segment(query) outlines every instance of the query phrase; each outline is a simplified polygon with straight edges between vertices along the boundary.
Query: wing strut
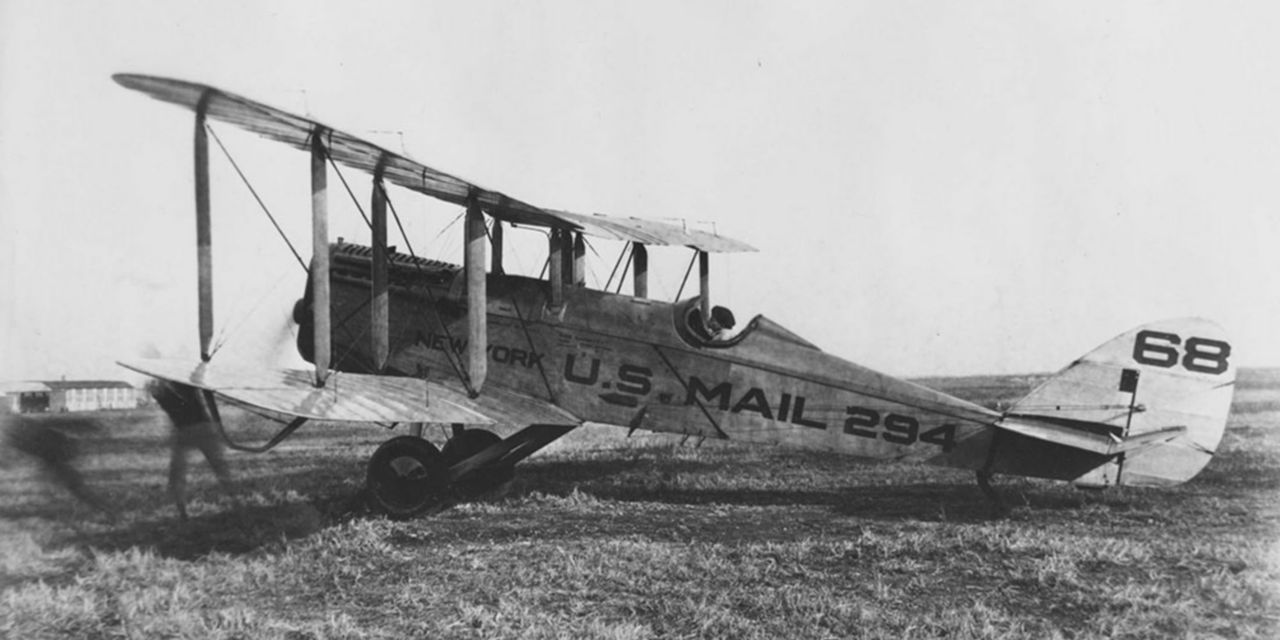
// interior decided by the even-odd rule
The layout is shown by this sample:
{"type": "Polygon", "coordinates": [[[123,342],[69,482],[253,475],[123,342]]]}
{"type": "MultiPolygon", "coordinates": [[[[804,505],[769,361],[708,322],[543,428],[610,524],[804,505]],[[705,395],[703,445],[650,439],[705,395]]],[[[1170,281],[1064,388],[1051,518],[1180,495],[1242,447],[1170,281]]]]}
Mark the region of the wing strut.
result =
{"type": "Polygon", "coordinates": [[[206,89],[202,94],[195,108],[194,153],[198,267],[198,324],[201,359],[207,363],[211,358],[211,346],[213,330],[211,227],[210,181],[208,155],[208,132],[206,128],[207,103],[214,90],[206,89]]]}
{"type": "Polygon", "coordinates": [[[579,232],[574,232],[573,237],[572,286],[579,287],[586,287],[586,282],[585,265],[586,255],[585,242],[583,234],[579,232]]]}
{"type": "Polygon", "coordinates": [[[648,271],[647,248],[641,243],[633,242],[632,261],[634,263],[633,274],[633,292],[635,297],[640,298],[648,298],[648,284],[647,275],[648,271]]]}
{"type": "Polygon", "coordinates": [[[700,288],[700,309],[704,322],[710,318],[711,306],[710,299],[709,252],[699,250],[697,252],[699,264],[700,288]]]}
{"type": "Polygon", "coordinates": [[[315,369],[315,386],[322,387],[328,374],[331,356],[330,297],[330,282],[327,201],[327,170],[323,140],[324,129],[317,126],[311,134],[311,177],[313,253],[311,267],[314,359],[315,369]]]}
{"type": "Polygon", "coordinates": [[[494,218],[490,231],[490,242],[492,246],[491,267],[491,272],[496,275],[506,274],[503,263],[504,239],[504,231],[500,220],[494,218]]]}
{"type": "Polygon", "coordinates": [[[374,365],[378,373],[384,372],[389,356],[389,315],[386,199],[383,189],[382,164],[374,172],[371,199],[372,270],[371,281],[371,336],[374,365]]]}
{"type": "Polygon", "coordinates": [[[566,287],[575,286],[575,265],[573,235],[573,231],[567,228],[561,230],[561,270],[562,284],[566,287]]]}
{"type": "Polygon", "coordinates": [[[562,231],[558,228],[552,227],[549,236],[549,245],[548,272],[551,288],[551,302],[550,306],[553,311],[557,311],[561,308],[563,301],[563,262],[562,254],[563,250],[562,231]]]}
{"type": "Polygon", "coordinates": [[[487,228],[478,201],[473,198],[468,201],[466,210],[464,267],[466,274],[466,287],[468,318],[468,375],[471,383],[469,391],[474,398],[480,391],[487,375],[487,308],[486,257],[487,228]]]}

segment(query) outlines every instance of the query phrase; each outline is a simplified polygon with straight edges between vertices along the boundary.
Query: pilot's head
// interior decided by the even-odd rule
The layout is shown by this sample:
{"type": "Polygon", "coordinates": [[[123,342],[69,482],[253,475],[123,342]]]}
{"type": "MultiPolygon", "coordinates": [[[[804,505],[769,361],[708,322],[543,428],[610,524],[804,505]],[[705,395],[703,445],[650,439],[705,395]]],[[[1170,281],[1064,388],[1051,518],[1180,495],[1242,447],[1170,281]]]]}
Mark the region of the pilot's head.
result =
{"type": "Polygon", "coordinates": [[[719,327],[726,329],[732,329],[736,323],[733,313],[728,309],[722,306],[714,306],[711,312],[711,319],[713,323],[719,327]]]}

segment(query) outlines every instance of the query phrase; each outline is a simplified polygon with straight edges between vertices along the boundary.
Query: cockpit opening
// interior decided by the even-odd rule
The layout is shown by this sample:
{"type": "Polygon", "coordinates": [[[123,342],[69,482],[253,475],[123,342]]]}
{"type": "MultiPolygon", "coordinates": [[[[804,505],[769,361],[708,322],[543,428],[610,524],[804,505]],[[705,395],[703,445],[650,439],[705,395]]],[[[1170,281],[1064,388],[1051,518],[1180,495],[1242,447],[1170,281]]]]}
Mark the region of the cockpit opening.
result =
{"type": "Polygon", "coordinates": [[[719,348],[729,347],[737,344],[755,327],[753,322],[740,331],[734,331],[737,327],[736,318],[731,310],[723,306],[713,307],[709,316],[704,317],[699,296],[677,304],[675,317],[676,331],[684,341],[692,346],[700,347],[719,348]]]}

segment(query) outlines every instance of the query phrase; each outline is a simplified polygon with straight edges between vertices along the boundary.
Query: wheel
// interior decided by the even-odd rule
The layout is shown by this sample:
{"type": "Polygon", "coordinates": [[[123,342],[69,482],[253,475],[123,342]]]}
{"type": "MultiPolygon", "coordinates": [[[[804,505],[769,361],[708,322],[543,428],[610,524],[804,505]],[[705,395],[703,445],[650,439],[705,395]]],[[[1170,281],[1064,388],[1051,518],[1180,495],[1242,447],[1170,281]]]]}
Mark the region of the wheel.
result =
{"type": "MultiPolygon", "coordinates": [[[[468,429],[449,439],[440,453],[446,467],[450,467],[494,444],[501,442],[501,438],[493,432],[480,429],[468,429]]],[[[512,479],[515,470],[509,465],[497,465],[480,468],[459,479],[454,485],[455,491],[464,496],[476,496],[496,488],[512,479]]]]}
{"type": "Polygon", "coordinates": [[[400,436],[382,443],[370,458],[367,470],[367,487],[372,505],[375,509],[393,518],[408,518],[438,504],[447,497],[449,488],[447,466],[442,461],[440,452],[429,441],[413,436],[400,436]]]}

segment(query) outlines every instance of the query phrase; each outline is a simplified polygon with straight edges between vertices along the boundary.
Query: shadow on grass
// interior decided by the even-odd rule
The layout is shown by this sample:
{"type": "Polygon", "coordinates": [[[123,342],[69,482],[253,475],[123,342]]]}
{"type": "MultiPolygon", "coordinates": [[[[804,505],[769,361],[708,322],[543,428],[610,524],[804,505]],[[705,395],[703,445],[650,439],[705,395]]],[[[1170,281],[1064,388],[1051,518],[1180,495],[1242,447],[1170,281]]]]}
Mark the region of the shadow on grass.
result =
{"type": "Polygon", "coordinates": [[[251,552],[264,547],[307,537],[325,528],[359,513],[357,496],[330,496],[306,501],[264,505],[227,505],[183,520],[167,513],[114,526],[110,529],[79,534],[73,542],[106,551],[114,551],[132,548],[149,548],[159,555],[175,559],[190,560],[216,553],[236,555],[251,552]]]}
{"type": "Polygon", "coordinates": [[[268,478],[238,476],[235,491],[228,493],[216,487],[207,472],[196,474],[203,477],[191,487],[189,506],[193,517],[181,520],[166,491],[163,471],[145,471],[115,468],[94,471],[86,480],[112,510],[110,515],[95,511],[77,501],[63,489],[32,473],[19,491],[6,492],[0,506],[0,518],[30,532],[42,545],[87,547],[107,551],[146,547],[165,557],[188,560],[214,553],[240,554],[285,541],[306,537],[324,528],[364,513],[362,496],[327,466],[313,467],[301,471],[278,473],[268,478]]]}
{"type": "MultiPolygon", "coordinates": [[[[857,465],[839,457],[798,453],[776,454],[747,449],[674,455],[664,450],[634,450],[579,457],[541,459],[522,466],[506,494],[474,500],[491,505],[478,512],[462,508],[424,517],[412,529],[432,534],[423,540],[486,540],[640,536],[720,541],[785,540],[843,530],[854,531],[870,523],[927,522],[973,523],[996,518],[995,510],[967,473],[904,465],[857,465]]],[[[212,553],[241,554],[304,537],[348,519],[370,517],[351,474],[359,474],[360,465],[340,456],[319,458],[295,454],[243,463],[237,473],[248,499],[236,507],[207,483],[195,495],[213,498],[188,521],[178,521],[165,496],[162,480],[135,467],[103,469],[94,474],[110,481],[124,515],[111,525],[77,526],[89,514],[67,500],[41,500],[34,494],[0,507],[0,518],[61,523],[63,533],[51,536],[58,542],[109,550],[147,547],[166,557],[192,560],[212,553]]],[[[1158,491],[1128,490],[1086,494],[1060,484],[1009,478],[997,478],[996,489],[1014,511],[1010,519],[1081,524],[1176,524],[1178,514],[1208,513],[1223,506],[1202,495],[1207,485],[1220,495],[1223,481],[1246,479],[1271,486],[1271,474],[1239,474],[1230,464],[1198,487],[1158,491]]],[[[1229,524],[1249,524],[1247,514],[1229,524]]]]}
{"type": "MultiPolygon", "coordinates": [[[[846,519],[843,528],[870,520],[977,521],[991,517],[991,506],[975,487],[942,483],[767,489],[750,487],[770,474],[759,466],[731,479],[715,476],[722,465],[711,461],[629,456],[542,462],[526,467],[514,484],[514,491],[501,498],[481,496],[476,502],[495,502],[499,511],[476,518],[456,509],[420,518],[418,529],[460,540],[495,540],[532,537],[541,539],[576,538],[584,535],[617,537],[641,535],[658,539],[783,540],[832,527],[832,519],[846,519]],[[591,495],[592,505],[567,511],[562,504],[539,502],[538,496],[569,496],[577,490],[591,495]],[[662,487],[662,478],[680,474],[712,484],[704,488],[662,487]],[[735,507],[818,507],[814,509],[786,509],[787,516],[780,519],[779,510],[735,507]]],[[[370,517],[359,490],[335,482],[328,469],[315,468],[276,476],[269,482],[275,493],[265,497],[251,485],[242,487],[257,504],[236,504],[210,485],[194,492],[200,505],[189,520],[178,520],[160,485],[117,484],[118,489],[131,492],[126,500],[117,500],[124,513],[118,522],[107,523],[67,500],[29,500],[0,508],[0,517],[62,523],[61,532],[52,536],[57,542],[107,551],[147,548],[164,557],[190,560],[216,553],[238,555],[305,537],[348,519],[370,517]]]]}
{"type": "Polygon", "coordinates": [[[101,549],[116,550],[134,547],[153,548],[157,554],[178,559],[193,559],[213,553],[241,554],[255,550],[265,545],[308,536],[327,525],[325,514],[309,503],[296,504],[246,507],[234,507],[228,510],[194,517],[186,521],[170,518],[139,522],[125,529],[102,534],[97,540],[92,538],[83,541],[101,549]]]}
{"type": "MultiPolygon", "coordinates": [[[[819,507],[834,515],[876,520],[902,520],[976,522],[1002,517],[995,506],[965,474],[955,473],[955,482],[905,480],[902,475],[928,476],[911,466],[904,469],[887,465],[861,467],[842,478],[820,463],[807,468],[802,461],[779,473],[766,466],[724,472],[724,463],[695,460],[625,460],[605,459],[546,462],[522,470],[520,481],[526,495],[534,492],[565,497],[578,490],[599,499],[623,502],[695,506],[718,505],[750,507],[819,507]],[[687,481],[698,486],[673,486],[671,479],[687,481]],[[812,471],[821,479],[816,483],[805,472],[812,471]]],[[[997,483],[997,490],[1008,507],[1029,507],[1054,511],[1078,509],[1095,499],[1093,494],[1067,493],[1045,484],[1016,480],[1008,484],[997,483]]]]}

